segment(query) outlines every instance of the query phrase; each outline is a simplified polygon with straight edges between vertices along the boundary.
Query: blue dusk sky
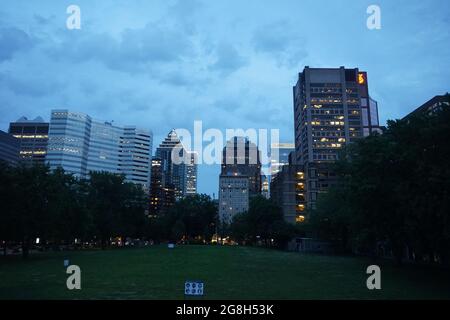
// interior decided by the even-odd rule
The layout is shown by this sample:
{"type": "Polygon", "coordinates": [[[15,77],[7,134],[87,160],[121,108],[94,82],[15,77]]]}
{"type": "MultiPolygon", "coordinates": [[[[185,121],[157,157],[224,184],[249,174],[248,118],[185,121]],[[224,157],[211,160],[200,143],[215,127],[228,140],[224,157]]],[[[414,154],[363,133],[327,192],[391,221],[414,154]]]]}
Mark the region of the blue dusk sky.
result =
{"type": "MultiPolygon", "coordinates": [[[[42,0],[38,1],[0,0],[0,129],[7,130],[8,124],[22,116],[30,118],[41,116],[48,122],[51,108],[64,108],[87,113],[99,120],[113,120],[119,124],[150,128],[154,134],[154,148],[172,128],[192,129],[194,120],[203,120],[203,128],[256,128],[279,129],[282,142],[293,142],[292,86],[303,67],[358,67],[368,73],[370,95],[379,102],[380,121],[401,117],[433,96],[450,91],[450,0],[388,0],[384,1],[362,0],[183,0],[175,1],[127,0],[106,1],[78,0],[42,0]],[[366,27],[367,7],[373,3],[381,7],[381,30],[370,30],[366,27]],[[66,29],[67,8],[72,3],[81,8],[81,30],[66,29]]],[[[199,169],[199,192],[217,195],[219,166],[201,165],[199,169]]]]}

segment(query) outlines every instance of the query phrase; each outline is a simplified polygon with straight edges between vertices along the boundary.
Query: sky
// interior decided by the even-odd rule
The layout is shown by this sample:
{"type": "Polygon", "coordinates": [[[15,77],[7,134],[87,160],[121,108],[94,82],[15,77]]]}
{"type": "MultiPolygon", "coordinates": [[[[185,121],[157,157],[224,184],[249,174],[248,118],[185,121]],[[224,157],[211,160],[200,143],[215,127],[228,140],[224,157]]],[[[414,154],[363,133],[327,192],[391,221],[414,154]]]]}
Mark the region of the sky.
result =
{"type": "MultiPolygon", "coordinates": [[[[281,142],[293,142],[293,116],[292,87],[303,67],[356,67],[368,72],[369,93],[378,103],[381,122],[402,117],[433,96],[450,91],[450,2],[446,0],[421,1],[417,0],[331,0],[327,1],[293,0],[97,0],[42,0],[38,1],[0,0],[0,130],[7,130],[8,124],[22,116],[30,118],[41,116],[48,121],[52,109],[63,108],[86,113],[96,119],[151,129],[154,135],[154,149],[173,127],[192,130],[194,121],[201,120],[203,129],[214,128],[222,130],[229,128],[279,129],[281,142]],[[369,30],[366,25],[368,5],[377,4],[381,10],[381,30],[369,30]],[[66,27],[67,7],[73,4],[79,6],[81,13],[81,30],[71,30],[66,27]]],[[[217,195],[219,167],[215,165],[199,165],[198,192],[217,195]]]]}

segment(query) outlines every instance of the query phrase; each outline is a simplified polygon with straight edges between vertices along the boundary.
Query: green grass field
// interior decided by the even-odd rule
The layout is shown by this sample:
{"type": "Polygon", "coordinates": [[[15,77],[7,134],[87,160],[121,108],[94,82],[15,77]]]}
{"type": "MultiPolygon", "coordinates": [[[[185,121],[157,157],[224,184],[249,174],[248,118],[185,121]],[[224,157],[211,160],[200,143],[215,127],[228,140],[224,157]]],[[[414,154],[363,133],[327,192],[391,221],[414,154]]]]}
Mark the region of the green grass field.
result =
{"type": "Polygon", "coordinates": [[[366,287],[366,267],[373,262],[364,258],[308,255],[245,247],[195,246],[179,246],[172,250],[163,245],[139,249],[122,249],[103,251],[91,251],[36,254],[28,261],[24,261],[19,257],[0,257],[0,299],[184,299],[184,280],[203,280],[205,284],[206,299],[407,299],[450,298],[450,270],[412,266],[396,267],[389,262],[379,261],[382,272],[382,290],[369,291],[366,287]],[[72,264],[79,265],[82,271],[81,280],[82,289],[70,291],[66,288],[67,275],[62,262],[67,256],[72,264]]]}

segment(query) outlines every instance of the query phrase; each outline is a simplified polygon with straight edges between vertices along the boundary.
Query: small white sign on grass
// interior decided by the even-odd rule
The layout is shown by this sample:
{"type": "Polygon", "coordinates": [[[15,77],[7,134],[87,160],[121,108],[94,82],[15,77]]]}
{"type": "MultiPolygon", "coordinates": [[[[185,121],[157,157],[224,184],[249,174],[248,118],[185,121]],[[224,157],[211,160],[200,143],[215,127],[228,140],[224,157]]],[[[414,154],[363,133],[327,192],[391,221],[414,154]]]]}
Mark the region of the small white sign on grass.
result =
{"type": "Polygon", "coordinates": [[[186,281],[185,284],[185,295],[190,296],[203,296],[204,294],[204,283],[201,281],[186,281]]]}

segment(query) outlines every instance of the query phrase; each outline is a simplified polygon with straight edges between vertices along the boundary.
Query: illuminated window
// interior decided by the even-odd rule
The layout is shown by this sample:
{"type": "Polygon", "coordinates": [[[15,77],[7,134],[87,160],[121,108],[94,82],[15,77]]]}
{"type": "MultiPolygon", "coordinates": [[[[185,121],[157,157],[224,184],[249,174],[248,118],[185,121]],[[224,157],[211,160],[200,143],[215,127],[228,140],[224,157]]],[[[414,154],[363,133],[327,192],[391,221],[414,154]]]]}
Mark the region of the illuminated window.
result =
{"type": "Polygon", "coordinates": [[[305,221],[305,217],[303,215],[300,215],[296,216],[296,222],[299,223],[303,223],[305,221]]]}
{"type": "Polygon", "coordinates": [[[363,73],[359,73],[358,76],[358,83],[361,85],[365,84],[365,77],[363,73]]]}

